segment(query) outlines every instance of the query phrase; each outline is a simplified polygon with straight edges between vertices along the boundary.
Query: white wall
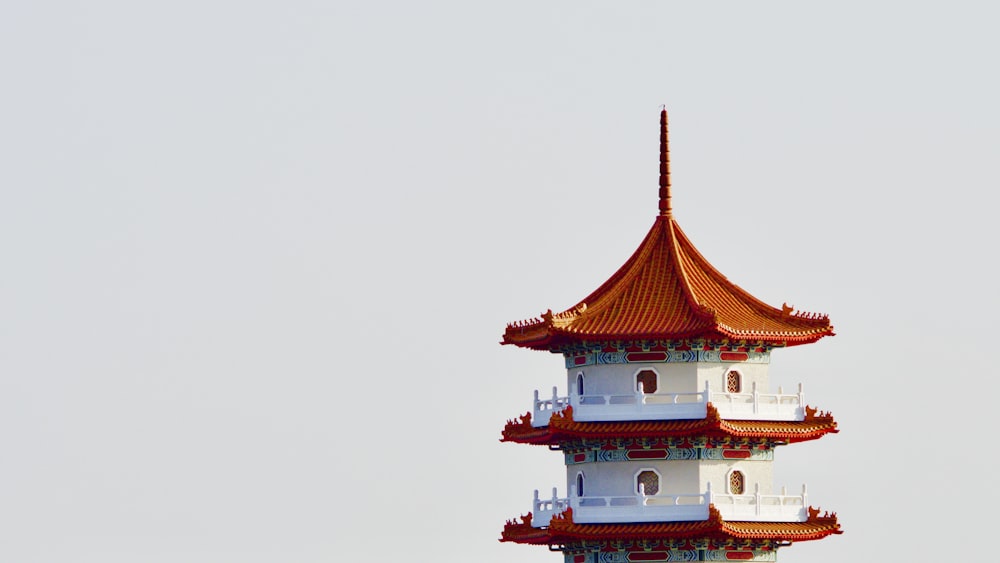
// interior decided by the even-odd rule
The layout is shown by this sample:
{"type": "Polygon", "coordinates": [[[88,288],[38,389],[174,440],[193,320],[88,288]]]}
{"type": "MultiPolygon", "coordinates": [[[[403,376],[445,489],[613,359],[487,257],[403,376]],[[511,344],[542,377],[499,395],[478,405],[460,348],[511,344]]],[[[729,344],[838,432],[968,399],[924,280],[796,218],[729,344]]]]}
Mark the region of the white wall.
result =
{"type": "Polygon", "coordinates": [[[726,374],[731,370],[736,370],[742,374],[742,393],[748,393],[752,391],[752,385],[756,382],[759,391],[763,393],[769,392],[768,371],[769,364],[735,363],[721,363],[697,362],[697,390],[704,390],[706,381],[710,383],[713,392],[726,392],[726,374]]]}
{"type": "Polygon", "coordinates": [[[659,374],[657,392],[677,393],[701,391],[697,388],[698,382],[698,363],[641,363],[594,365],[566,370],[569,393],[576,394],[577,373],[585,373],[585,394],[590,395],[619,394],[632,394],[635,389],[635,374],[644,369],[651,369],[659,374]]]}
{"type": "MultiPolygon", "coordinates": [[[[726,374],[731,370],[738,370],[742,375],[742,392],[750,393],[755,382],[760,392],[764,393],[776,391],[769,388],[768,371],[769,363],[724,363],[706,362],[666,363],[642,363],[595,365],[570,368],[567,372],[567,388],[570,394],[576,394],[577,374],[583,373],[585,380],[585,393],[589,395],[631,394],[635,388],[635,375],[641,370],[650,369],[658,373],[657,391],[663,393],[682,393],[699,392],[704,390],[706,381],[710,383],[712,390],[716,392],[724,392],[726,388],[726,374]]],[[[794,392],[787,388],[785,392],[794,392]]]]}
{"type": "Polygon", "coordinates": [[[567,482],[566,491],[570,491],[570,485],[575,486],[576,475],[581,470],[585,476],[585,496],[629,496],[635,494],[635,476],[639,471],[649,468],[655,469],[660,475],[660,494],[679,494],[705,492],[699,489],[699,470],[697,461],[677,460],[597,462],[578,464],[567,467],[567,482]]]}
{"type": "Polygon", "coordinates": [[[721,494],[728,494],[728,477],[731,470],[738,470],[743,472],[745,476],[745,494],[753,493],[755,484],[760,483],[760,494],[771,494],[773,490],[773,461],[757,461],[743,460],[737,461],[715,460],[699,460],[699,486],[701,491],[707,490],[708,483],[711,482],[713,492],[721,494]]]}
{"type": "Polygon", "coordinates": [[[586,496],[626,496],[634,494],[635,473],[646,468],[656,469],[661,475],[660,494],[689,494],[705,492],[710,481],[715,493],[728,494],[728,473],[734,469],[743,472],[746,478],[746,494],[754,492],[754,485],[759,483],[761,494],[773,494],[773,461],[730,460],[631,460],[616,462],[591,462],[567,466],[567,478],[564,492],[568,492],[575,485],[577,472],[584,472],[586,496]]]}

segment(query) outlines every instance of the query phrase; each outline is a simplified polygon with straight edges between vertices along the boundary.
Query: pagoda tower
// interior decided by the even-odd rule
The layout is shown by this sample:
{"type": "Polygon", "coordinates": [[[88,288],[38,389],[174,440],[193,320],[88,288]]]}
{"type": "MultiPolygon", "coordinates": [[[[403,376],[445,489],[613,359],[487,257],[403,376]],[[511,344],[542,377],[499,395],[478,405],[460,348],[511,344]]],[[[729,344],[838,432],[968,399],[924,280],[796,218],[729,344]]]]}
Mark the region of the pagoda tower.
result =
{"type": "Polygon", "coordinates": [[[609,563],[686,561],[776,561],[777,550],[796,541],[814,540],[841,533],[835,513],[823,513],[811,506],[805,489],[790,491],[773,487],[772,463],[777,446],[817,439],[838,430],[832,415],[806,405],[802,388],[769,390],[768,366],[773,349],[811,343],[834,333],[828,317],[769,306],[729,281],[697,251],[675,220],[672,212],[667,114],[664,109],[660,119],[659,212],[648,234],[625,264],[597,289],[569,310],[507,325],[502,343],[564,355],[568,393],[535,394],[532,410],[505,425],[501,441],[547,446],[562,453],[566,467],[565,493],[535,493],[531,512],[505,524],[500,540],[548,547],[563,553],[565,563],[609,563]]]}

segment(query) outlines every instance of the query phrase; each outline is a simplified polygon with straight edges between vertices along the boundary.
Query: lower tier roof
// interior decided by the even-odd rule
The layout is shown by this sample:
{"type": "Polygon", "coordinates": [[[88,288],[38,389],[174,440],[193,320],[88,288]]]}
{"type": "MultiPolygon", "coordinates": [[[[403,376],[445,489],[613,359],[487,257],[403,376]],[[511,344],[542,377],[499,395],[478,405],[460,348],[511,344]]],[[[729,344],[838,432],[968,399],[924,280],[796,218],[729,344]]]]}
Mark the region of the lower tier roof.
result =
{"type": "Polygon", "coordinates": [[[536,528],[531,525],[532,513],[521,517],[519,521],[507,521],[499,541],[538,545],[564,545],[581,542],[691,539],[695,540],[704,539],[717,541],[738,540],[768,540],[778,542],[804,541],[821,539],[829,535],[842,533],[835,513],[825,513],[821,516],[818,509],[808,508],[808,519],[804,522],[758,522],[724,521],[716,508],[710,505],[708,519],[703,521],[615,524],[578,524],[573,521],[572,508],[553,517],[548,527],[536,528]]]}
{"type": "Polygon", "coordinates": [[[817,439],[828,433],[838,433],[836,422],[830,413],[819,413],[815,408],[806,407],[806,415],[803,421],[751,421],[722,419],[717,409],[709,402],[705,418],[689,420],[598,422],[578,422],[573,419],[571,406],[551,415],[548,427],[532,427],[530,413],[508,421],[502,433],[501,441],[541,445],[557,445],[561,443],[585,440],[638,439],[653,439],[671,437],[752,438],[792,443],[817,439]]]}

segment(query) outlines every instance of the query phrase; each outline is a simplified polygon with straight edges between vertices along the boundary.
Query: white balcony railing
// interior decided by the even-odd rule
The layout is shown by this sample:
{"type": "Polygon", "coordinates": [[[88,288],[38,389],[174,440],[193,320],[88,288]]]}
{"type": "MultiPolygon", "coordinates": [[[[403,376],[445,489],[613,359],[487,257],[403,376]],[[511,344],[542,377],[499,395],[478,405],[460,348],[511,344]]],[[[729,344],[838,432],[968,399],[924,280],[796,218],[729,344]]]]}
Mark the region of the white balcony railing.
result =
{"type": "Polygon", "coordinates": [[[740,521],[798,522],[807,520],[807,486],[803,485],[801,495],[788,495],[786,489],[782,488],[781,494],[775,495],[760,495],[759,484],[756,484],[754,493],[744,495],[712,494],[712,502],[722,515],[724,519],[740,521]]]}
{"type": "Polygon", "coordinates": [[[706,404],[710,401],[724,419],[741,420],[802,420],[804,416],[804,393],[800,383],[797,393],[787,394],[779,387],[778,393],[759,393],[755,382],[750,393],[733,393],[712,391],[708,382],[702,392],[672,393],[659,392],[643,393],[639,382],[639,390],[630,394],[599,395],[593,394],[559,396],[557,388],[553,387],[551,398],[541,399],[537,390],[534,394],[532,425],[536,427],[548,426],[551,415],[572,405],[574,421],[676,420],[683,419],[698,419],[706,417],[706,404]]]}
{"type": "Polygon", "coordinates": [[[556,489],[553,489],[553,497],[549,499],[539,499],[537,489],[535,493],[532,526],[537,527],[547,526],[552,517],[563,512],[568,508],[573,508],[573,521],[577,523],[616,523],[694,521],[706,520],[708,516],[708,494],[606,496],[592,496],[561,498],[556,497],[556,489]]]}
{"type": "Polygon", "coordinates": [[[534,390],[534,396],[532,416],[532,426],[537,427],[547,426],[553,413],[562,411],[570,404],[568,396],[559,397],[557,393],[557,388],[553,386],[553,390],[551,399],[540,399],[538,390],[534,390]]]}
{"type": "Polygon", "coordinates": [[[532,526],[537,527],[548,526],[553,516],[563,513],[568,508],[572,508],[574,523],[633,523],[695,521],[707,520],[709,516],[708,505],[713,504],[724,520],[768,522],[803,522],[807,519],[806,489],[803,485],[802,495],[788,495],[784,488],[779,495],[761,495],[757,484],[752,495],[713,494],[710,483],[705,493],[669,495],[591,496],[559,498],[554,487],[551,499],[540,499],[538,491],[534,492],[532,526]]]}

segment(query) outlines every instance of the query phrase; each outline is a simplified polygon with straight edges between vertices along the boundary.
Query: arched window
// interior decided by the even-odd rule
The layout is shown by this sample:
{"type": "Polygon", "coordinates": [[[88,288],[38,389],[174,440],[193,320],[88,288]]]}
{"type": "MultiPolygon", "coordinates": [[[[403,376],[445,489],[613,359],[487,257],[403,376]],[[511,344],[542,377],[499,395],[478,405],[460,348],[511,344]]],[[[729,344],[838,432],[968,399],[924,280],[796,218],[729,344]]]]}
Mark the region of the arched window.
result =
{"type": "Polygon", "coordinates": [[[576,380],[576,390],[578,396],[584,396],[584,376],[583,372],[578,372],[576,380]]]}
{"type": "Polygon", "coordinates": [[[745,493],[745,475],[740,471],[734,470],[730,473],[729,480],[729,493],[735,495],[741,495],[745,493]]]}
{"type": "Polygon", "coordinates": [[[726,388],[728,393],[740,393],[742,390],[742,378],[740,372],[736,370],[728,370],[726,377],[726,388]]]}
{"type": "Polygon", "coordinates": [[[576,497],[584,497],[584,476],[582,472],[578,472],[576,476],[576,497]]]}
{"type": "Polygon", "coordinates": [[[659,476],[654,470],[641,470],[636,476],[636,493],[647,496],[656,495],[659,491],[659,476]]]}
{"type": "Polygon", "coordinates": [[[646,394],[651,394],[656,392],[657,388],[657,373],[652,370],[641,370],[636,375],[636,392],[640,391],[646,394]]]}

